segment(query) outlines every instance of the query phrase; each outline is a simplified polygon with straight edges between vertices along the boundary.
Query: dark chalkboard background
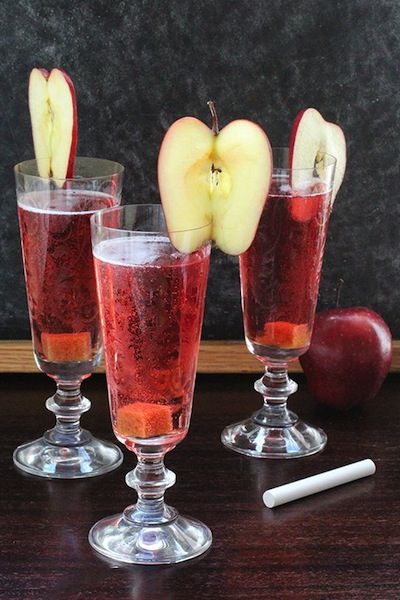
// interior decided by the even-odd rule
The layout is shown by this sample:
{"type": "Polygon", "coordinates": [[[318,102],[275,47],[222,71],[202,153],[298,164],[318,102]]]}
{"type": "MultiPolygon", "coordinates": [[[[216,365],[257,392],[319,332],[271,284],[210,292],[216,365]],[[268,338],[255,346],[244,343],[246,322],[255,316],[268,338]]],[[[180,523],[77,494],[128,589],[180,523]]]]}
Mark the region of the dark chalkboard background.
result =
{"type": "MultiPolygon", "coordinates": [[[[27,338],[29,331],[14,198],[13,164],[33,155],[27,104],[27,79],[32,66],[63,66],[71,75],[77,88],[80,130],[79,153],[122,161],[127,170],[124,198],[125,203],[153,201],[157,197],[156,178],[157,151],[166,128],[178,117],[188,114],[209,120],[206,102],[210,97],[217,101],[222,125],[239,116],[255,120],[265,128],[273,145],[287,145],[291,122],[299,109],[315,105],[328,119],[339,123],[347,134],[349,159],[346,178],[338,197],[331,222],[320,295],[320,308],[334,304],[337,278],[344,278],[342,305],[368,305],[384,315],[396,337],[400,337],[399,143],[400,91],[400,2],[396,0],[241,0],[140,0],[33,1],[3,0],[0,5],[0,175],[3,194],[0,215],[0,338],[27,338]]],[[[204,338],[238,338],[242,336],[237,261],[215,251],[209,288],[204,338]]]]}

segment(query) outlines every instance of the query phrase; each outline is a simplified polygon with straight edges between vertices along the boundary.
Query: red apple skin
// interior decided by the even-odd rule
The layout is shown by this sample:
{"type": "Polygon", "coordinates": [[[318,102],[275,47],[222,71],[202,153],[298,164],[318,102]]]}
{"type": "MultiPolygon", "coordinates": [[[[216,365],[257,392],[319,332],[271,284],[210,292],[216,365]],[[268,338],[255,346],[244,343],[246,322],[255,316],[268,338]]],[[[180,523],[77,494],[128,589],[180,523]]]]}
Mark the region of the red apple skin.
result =
{"type": "Polygon", "coordinates": [[[66,179],[72,178],[74,174],[74,168],[77,148],[78,136],[78,128],[77,107],[76,94],[74,86],[72,81],[68,74],[62,69],[54,69],[60,71],[63,75],[69,87],[71,95],[73,107],[73,121],[72,136],[70,152],[67,170],[66,175],[66,179]]]}
{"type": "Polygon", "coordinates": [[[48,79],[50,74],[50,73],[47,69],[40,67],[38,69],[42,74],[45,79],[48,79]]]}
{"type": "Polygon", "coordinates": [[[312,396],[318,403],[342,410],[356,406],[375,398],[390,368],[392,357],[392,336],[389,328],[381,316],[372,310],[364,307],[328,309],[316,315],[310,349],[299,360],[306,376],[308,388],[312,396]]]}

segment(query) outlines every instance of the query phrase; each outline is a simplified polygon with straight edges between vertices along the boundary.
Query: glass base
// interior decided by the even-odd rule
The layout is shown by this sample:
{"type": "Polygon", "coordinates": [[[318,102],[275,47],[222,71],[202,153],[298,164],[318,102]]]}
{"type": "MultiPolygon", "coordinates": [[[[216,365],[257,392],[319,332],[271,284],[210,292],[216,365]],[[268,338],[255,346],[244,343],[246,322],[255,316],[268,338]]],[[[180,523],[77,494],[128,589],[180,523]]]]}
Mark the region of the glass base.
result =
{"type": "Polygon", "coordinates": [[[156,565],[177,563],[197,557],[206,551],[212,543],[212,535],[210,529],[202,523],[194,519],[178,515],[171,521],[164,523],[149,525],[134,523],[126,519],[122,513],[102,519],[93,526],[89,533],[89,542],[96,551],[107,557],[123,563],[156,565]]]}
{"type": "Polygon", "coordinates": [[[38,439],[20,446],[14,451],[13,458],[14,464],[20,469],[32,475],[48,478],[59,479],[74,479],[92,477],[107,473],[117,468],[123,462],[123,455],[120,449],[114,444],[96,439],[89,434],[89,439],[82,445],[62,446],[49,443],[44,437],[38,439]]]}
{"type": "Polygon", "coordinates": [[[284,459],[305,457],[321,451],[326,445],[327,437],[323,430],[313,427],[298,419],[294,413],[289,412],[292,424],[283,427],[263,425],[257,422],[257,413],[250,418],[226,427],[222,432],[221,441],[226,447],[239,453],[254,457],[284,459]]]}

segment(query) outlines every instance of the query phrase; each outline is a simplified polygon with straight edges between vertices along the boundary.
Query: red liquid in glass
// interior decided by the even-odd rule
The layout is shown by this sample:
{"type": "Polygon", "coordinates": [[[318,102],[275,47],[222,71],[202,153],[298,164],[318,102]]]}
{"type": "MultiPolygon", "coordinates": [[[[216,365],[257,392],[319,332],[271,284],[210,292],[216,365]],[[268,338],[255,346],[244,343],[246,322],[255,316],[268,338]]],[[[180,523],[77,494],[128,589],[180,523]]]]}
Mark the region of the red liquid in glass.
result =
{"type": "Polygon", "coordinates": [[[34,347],[39,359],[55,363],[67,363],[92,360],[101,348],[100,325],[90,231],[90,216],[96,211],[116,204],[116,200],[109,196],[97,193],[59,190],[48,194],[32,193],[19,200],[18,211],[29,309],[34,347]]]}
{"type": "Polygon", "coordinates": [[[248,251],[240,257],[241,290],[246,338],[252,352],[261,357],[292,359],[303,353],[309,347],[317,299],[322,262],[330,210],[330,192],[325,192],[321,184],[317,184],[308,194],[303,192],[301,196],[293,196],[283,181],[273,181],[254,241],[248,251]]]}
{"type": "Polygon", "coordinates": [[[138,236],[104,241],[94,251],[104,335],[106,368],[113,427],[117,438],[131,448],[135,442],[163,436],[175,443],[185,436],[189,424],[203,314],[209,262],[209,248],[202,248],[189,255],[181,255],[175,251],[166,237],[144,237],[138,236]]]}

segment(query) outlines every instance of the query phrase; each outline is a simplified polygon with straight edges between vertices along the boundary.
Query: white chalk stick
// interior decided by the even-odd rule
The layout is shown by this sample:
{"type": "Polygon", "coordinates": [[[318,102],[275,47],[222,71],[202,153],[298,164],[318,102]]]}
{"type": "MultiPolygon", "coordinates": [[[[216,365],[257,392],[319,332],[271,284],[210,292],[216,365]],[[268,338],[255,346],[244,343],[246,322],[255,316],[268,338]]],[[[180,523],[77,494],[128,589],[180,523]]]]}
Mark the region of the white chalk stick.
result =
{"type": "Polygon", "coordinates": [[[328,489],[362,478],[373,474],[377,471],[374,462],[370,459],[367,459],[328,471],[271,489],[264,491],[263,498],[264,503],[269,509],[328,489]]]}

